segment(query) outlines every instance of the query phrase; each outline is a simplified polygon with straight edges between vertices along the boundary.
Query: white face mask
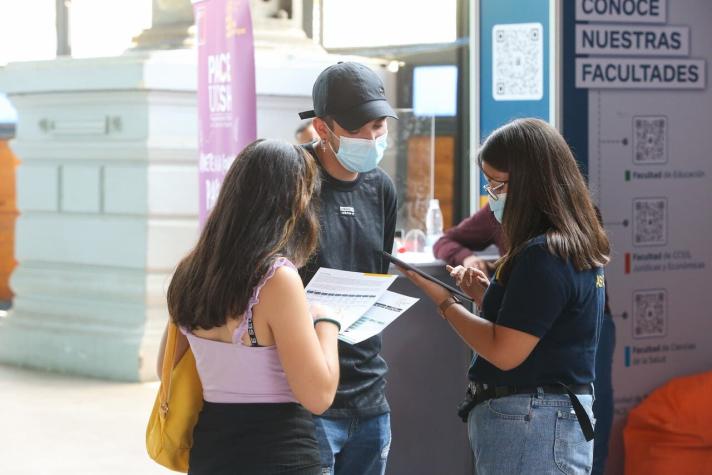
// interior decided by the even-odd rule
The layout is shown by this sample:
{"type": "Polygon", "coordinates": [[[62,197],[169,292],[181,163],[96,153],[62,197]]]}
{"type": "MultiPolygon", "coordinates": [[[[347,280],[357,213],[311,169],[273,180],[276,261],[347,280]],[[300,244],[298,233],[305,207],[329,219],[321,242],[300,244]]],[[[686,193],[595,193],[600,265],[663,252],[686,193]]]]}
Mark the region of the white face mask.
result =
{"type": "MultiPolygon", "coordinates": [[[[339,150],[334,154],[343,167],[354,173],[364,173],[375,169],[383,158],[387,145],[387,132],[375,139],[367,139],[338,136],[339,140],[339,150]]],[[[332,134],[336,136],[334,132],[329,129],[332,134]]]]}
{"type": "Polygon", "coordinates": [[[503,193],[498,195],[497,196],[498,200],[494,200],[491,196],[488,195],[488,201],[490,208],[498,222],[502,223],[503,214],[505,206],[507,194],[503,193]]]}

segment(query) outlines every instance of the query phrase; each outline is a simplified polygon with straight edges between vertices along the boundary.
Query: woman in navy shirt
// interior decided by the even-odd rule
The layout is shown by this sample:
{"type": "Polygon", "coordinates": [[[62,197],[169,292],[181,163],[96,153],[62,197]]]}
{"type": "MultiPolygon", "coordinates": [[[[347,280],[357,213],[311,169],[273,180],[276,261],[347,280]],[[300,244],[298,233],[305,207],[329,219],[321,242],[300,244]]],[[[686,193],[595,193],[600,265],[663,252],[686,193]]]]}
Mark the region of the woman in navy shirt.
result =
{"type": "Polygon", "coordinates": [[[501,223],[509,251],[500,259],[497,272],[492,282],[478,268],[448,268],[460,286],[482,310],[480,317],[471,313],[447,290],[408,271],[408,276],[438,304],[441,315],[476,353],[469,371],[468,405],[461,415],[467,418],[469,435],[478,475],[530,473],[590,473],[593,454],[593,389],[595,353],[603,316],[605,288],[603,268],[608,262],[609,242],[597,218],[585,182],[563,137],[546,122],[536,119],[518,119],[496,130],[487,139],[479,152],[478,161],[487,181],[490,209],[501,223]]]}

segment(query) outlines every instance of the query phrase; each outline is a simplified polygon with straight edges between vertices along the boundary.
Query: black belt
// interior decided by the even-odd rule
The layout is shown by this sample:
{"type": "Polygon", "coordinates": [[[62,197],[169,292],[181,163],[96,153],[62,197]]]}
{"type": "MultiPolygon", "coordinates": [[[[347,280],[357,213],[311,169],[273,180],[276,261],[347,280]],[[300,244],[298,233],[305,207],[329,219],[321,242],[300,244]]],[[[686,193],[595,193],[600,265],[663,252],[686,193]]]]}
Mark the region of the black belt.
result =
{"type": "Polygon", "coordinates": [[[576,395],[593,395],[593,387],[591,384],[573,385],[568,386],[561,383],[550,385],[528,386],[496,386],[473,382],[469,382],[467,389],[466,399],[461,405],[458,411],[459,415],[466,421],[469,413],[472,408],[482,402],[492,399],[520,394],[537,394],[541,388],[544,393],[553,394],[568,394],[574,410],[585,437],[588,442],[594,438],[594,431],[593,426],[589,417],[576,395]]]}
{"type": "Polygon", "coordinates": [[[565,386],[561,384],[530,386],[496,386],[473,382],[468,383],[468,390],[473,397],[476,404],[492,399],[520,394],[537,394],[540,387],[545,394],[568,394],[569,391],[575,394],[582,395],[593,395],[593,389],[591,384],[584,384],[565,386]]]}

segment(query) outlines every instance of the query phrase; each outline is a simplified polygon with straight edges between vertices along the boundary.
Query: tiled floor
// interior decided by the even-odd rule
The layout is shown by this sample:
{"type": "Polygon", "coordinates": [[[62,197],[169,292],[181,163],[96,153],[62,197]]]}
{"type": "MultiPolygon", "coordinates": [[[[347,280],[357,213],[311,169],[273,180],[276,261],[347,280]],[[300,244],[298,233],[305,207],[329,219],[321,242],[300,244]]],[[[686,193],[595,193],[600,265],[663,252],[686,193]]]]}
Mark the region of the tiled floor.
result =
{"type": "Polygon", "coordinates": [[[174,473],[157,465],[146,456],[144,443],[146,423],[159,383],[118,383],[53,374],[0,365],[0,475],[71,475],[95,474],[99,475],[128,474],[134,475],[174,473]]]}

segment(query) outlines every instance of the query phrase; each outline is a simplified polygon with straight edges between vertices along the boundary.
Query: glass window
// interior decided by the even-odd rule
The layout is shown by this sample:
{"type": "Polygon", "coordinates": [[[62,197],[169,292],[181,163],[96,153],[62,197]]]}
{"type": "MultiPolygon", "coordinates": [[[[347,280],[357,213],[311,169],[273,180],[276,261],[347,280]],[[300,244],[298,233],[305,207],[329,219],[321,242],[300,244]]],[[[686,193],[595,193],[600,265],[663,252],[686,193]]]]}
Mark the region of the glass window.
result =
{"type": "Polygon", "coordinates": [[[0,65],[4,65],[10,62],[51,59],[56,56],[55,0],[15,0],[9,1],[3,0],[0,7],[0,65]]]}
{"type": "Polygon", "coordinates": [[[457,109],[457,65],[438,65],[436,66],[415,66],[413,73],[413,108],[416,115],[423,116],[427,115],[442,116],[455,116],[457,109]]]}
{"type": "Polygon", "coordinates": [[[330,49],[420,44],[447,43],[456,41],[456,25],[457,5],[455,1],[409,0],[361,0],[355,1],[333,0],[323,0],[323,44],[325,48],[330,49]]]}
{"type": "Polygon", "coordinates": [[[132,46],[132,38],[140,34],[143,30],[151,27],[152,11],[152,2],[148,0],[122,0],[118,2],[114,0],[72,0],[70,9],[71,43],[73,57],[99,57],[120,55],[132,46]]]}
{"type": "Polygon", "coordinates": [[[426,216],[430,200],[434,198],[439,200],[439,205],[442,212],[444,230],[452,226],[454,213],[453,207],[454,201],[455,140],[453,134],[441,133],[445,120],[431,115],[425,116],[416,114],[413,109],[396,109],[399,119],[388,119],[389,146],[380,167],[393,179],[396,186],[399,206],[398,211],[397,228],[402,230],[404,235],[410,230],[415,229],[426,230],[426,216]]]}
{"type": "Polygon", "coordinates": [[[435,2],[428,0],[361,0],[357,2],[321,0],[321,37],[323,46],[330,52],[346,52],[357,61],[367,62],[377,69],[379,65],[389,65],[381,72],[385,81],[387,93],[399,116],[399,120],[388,119],[389,146],[381,166],[392,178],[396,186],[399,205],[397,226],[404,238],[412,230],[427,231],[426,218],[433,199],[437,199],[442,215],[442,228],[446,230],[456,224],[462,216],[458,205],[463,201],[456,193],[462,181],[457,170],[468,171],[467,158],[459,152],[458,130],[467,130],[467,117],[458,110],[459,63],[464,56],[458,34],[458,0],[435,2]]]}
{"type": "MultiPolygon", "coordinates": [[[[152,8],[152,0],[72,0],[67,2],[70,14],[70,41],[73,57],[95,57],[120,55],[132,46],[132,38],[151,26],[152,8]]],[[[0,65],[18,61],[48,60],[55,57],[57,48],[56,11],[56,0],[3,0],[0,12],[0,65]]]]}

